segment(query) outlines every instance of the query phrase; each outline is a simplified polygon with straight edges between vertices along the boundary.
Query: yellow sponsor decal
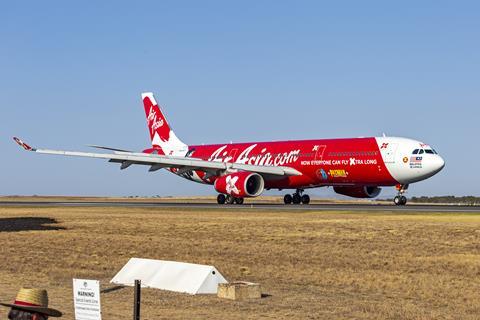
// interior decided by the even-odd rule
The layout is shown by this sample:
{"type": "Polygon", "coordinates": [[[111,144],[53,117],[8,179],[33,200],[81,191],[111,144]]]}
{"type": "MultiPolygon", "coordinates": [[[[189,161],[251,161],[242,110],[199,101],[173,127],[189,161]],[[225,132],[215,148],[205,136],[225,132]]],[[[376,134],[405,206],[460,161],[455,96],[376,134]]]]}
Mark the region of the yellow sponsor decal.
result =
{"type": "Polygon", "coordinates": [[[334,178],[346,178],[348,174],[346,171],[347,170],[339,169],[330,169],[329,172],[330,176],[334,178]]]}

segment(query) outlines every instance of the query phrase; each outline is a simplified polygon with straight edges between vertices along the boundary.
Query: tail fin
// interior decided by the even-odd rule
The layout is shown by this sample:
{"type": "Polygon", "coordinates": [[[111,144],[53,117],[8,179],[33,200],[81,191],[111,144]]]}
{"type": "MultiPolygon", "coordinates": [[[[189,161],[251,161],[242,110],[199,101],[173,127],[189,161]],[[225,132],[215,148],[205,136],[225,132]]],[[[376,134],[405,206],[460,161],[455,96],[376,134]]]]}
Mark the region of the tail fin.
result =
{"type": "Polygon", "coordinates": [[[162,149],[165,155],[184,156],[188,151],[188,146],[179,140],[169,125],[165,117],[161,111],[151,91],[146,93],[142,93],[142,97],[150,135],[153,147],[162,149]]]}

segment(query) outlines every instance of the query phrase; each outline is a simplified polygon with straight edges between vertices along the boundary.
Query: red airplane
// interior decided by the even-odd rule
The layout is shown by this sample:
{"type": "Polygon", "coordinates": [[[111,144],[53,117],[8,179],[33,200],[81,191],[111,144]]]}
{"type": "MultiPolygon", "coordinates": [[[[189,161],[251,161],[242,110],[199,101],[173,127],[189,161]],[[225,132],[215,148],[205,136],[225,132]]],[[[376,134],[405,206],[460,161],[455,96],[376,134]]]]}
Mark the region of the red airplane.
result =
{"type": "Polygon", "coordinates": [[[164,168],[175,174],[196,182],[213,185],[218,194],[217,200],[218,204],[242,204],[245,197],[258,197],[264,190],[277,189],[292,189],[296,192],[284,196],[284,204],[309,204],[310,198],[304,191],[311,188],[332,186],[336,193],[357,198],[373,198],[379,195],[382,187],[396,186],[398,194],[394,199],[395,205],[406,205],[407,199],[404,194],[410,184],[429,178],[439,172],[445,165],[444,161],[433,148],[421,142],[405,138],[393,137],[379,137],[243,143],[231,143],[211,145],[186,145],[174,133],[160,109],[152,93],[143,93],[142,98],[146,115],[152,146],[141,153],[99,146],[93,147],[111,151],[114,153],[95,153],[49,150],[33,148],[17,138],[13,139],[26,150],[46,154],[107,159],[111,162],[120,164],[122,170],[132,165],[148,165],[150,173],[164,168]]]}

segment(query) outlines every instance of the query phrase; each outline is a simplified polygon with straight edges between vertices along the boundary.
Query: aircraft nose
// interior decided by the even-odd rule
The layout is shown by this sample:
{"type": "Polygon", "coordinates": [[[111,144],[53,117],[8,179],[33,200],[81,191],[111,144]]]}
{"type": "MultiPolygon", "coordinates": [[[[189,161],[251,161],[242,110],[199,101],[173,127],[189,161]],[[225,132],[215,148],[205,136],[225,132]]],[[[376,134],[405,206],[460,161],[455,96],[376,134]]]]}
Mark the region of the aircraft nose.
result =
{"type": "Polygon", "coordinates": [[[441,156],[437,155],[436,156],[432,158],[429,166],[432,172],[432,174],[436,174],[437,173],[443,169],[445,165],[445,161],[444,160],[441,156]]]}

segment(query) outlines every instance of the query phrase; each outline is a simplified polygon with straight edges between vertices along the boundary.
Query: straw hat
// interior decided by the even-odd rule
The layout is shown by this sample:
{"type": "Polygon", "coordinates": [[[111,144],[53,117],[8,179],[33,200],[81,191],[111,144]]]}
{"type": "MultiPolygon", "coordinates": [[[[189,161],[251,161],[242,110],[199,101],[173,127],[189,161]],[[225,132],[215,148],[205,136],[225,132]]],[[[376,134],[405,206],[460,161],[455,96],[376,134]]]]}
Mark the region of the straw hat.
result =
{"type": "Polygon", "coordinates": [[[0,302],[0,306],[1,305],[18,309],[47,315],[53,317],[61,317],[63,314],[59,311],[48,307],[48,296],[47,291],[43,289],[25,288],[21,288],[17,295],[15,300],[12,304],[4,303],[0,302]]]}

